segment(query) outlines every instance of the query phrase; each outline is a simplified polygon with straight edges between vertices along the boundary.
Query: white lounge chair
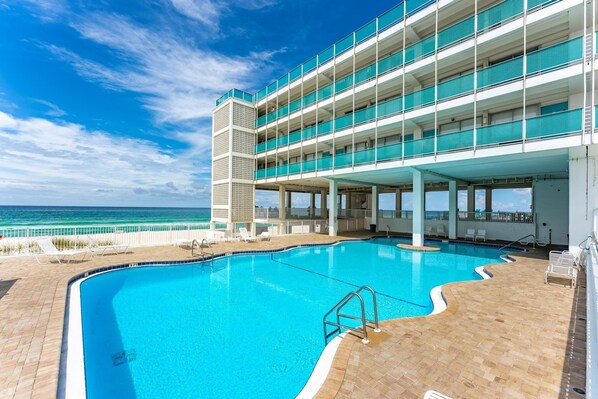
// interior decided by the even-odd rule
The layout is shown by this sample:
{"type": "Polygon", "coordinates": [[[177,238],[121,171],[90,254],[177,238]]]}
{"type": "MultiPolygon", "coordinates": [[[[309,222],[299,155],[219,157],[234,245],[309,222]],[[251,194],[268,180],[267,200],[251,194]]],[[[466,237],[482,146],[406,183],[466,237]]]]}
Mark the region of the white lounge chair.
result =
{"type": "Polygon", "coordinates": [[[225,241],[225,233],[221,231],[215,230],[207,230],[206,233],[206,239],[208,242],[208,244],[215,244],[219,242],[225,241]]]}
{"type": "Polygon", "coordinates": [[[425,226],[424,233],[424,235],[432,235],[432,226],[425,226]]]}
{"type": "Polygon", "coordinates": [[[439,237],[447,237],[447,234],[444,228],[444,225],[438,225],[437,228],[437,232],[436,236],[439,237]]]}
{"type": "Polygon", "coordinates": [[[436,391],[431,390],[427,390],[424,395],[424,399],[451,399],[451,398],[436,391]]]}
{"type": "Polygon", "coordinates": [[[486,241],[486,230],[484,229],[478,229],[477,233],[475,236],[474,240],[483,239],[483,241],[486,241]]]}
{"type": "Polygon", "coordinates": [[[241,239],[245,241],[246,243],[251,242],[256,242],[256,237],[250,235],[245,227],[242,227],[238,229],[241,236],[241,239]]]}
{"type": "Polygon", "coordinates": [[[475,229],[467,229],[466,234],[465,233],[464,239],[467,240],[468,238],[472,240],[472,241],[475,240],[475,229]]]}
{"type": "Polygon", "coordinates": [[[259,234],[257,238],[260,240],[265,241],[269,241],[271,237],[270,232],[266,231],[265,231],[260,234],[259,234]]]}
{"type": "Polygon", "coordinates": [[[68,264],[72,259],[72,257],[76,255],[83,254],[82,260],[84,260],[87,254],[90,251],[89,248],[79,249],[61,250],[63,251],[58,250],[52,242],[50,238],[40,238],[35,240],[40,249],[42,250],[43,254],[36,254],[35,257],[38,263],[41,264],[39,257],[43,256],[54,257],[61,265],[61,257],[63,262],[67,256],[69,258],[67,262],[68,264]]]}
{"type": "Polygon", "coordinates": [[[573,254],[566,252],[550,251],[549,256],[549,265],[545,273],[544,282],[546,285],[548,282],[548,278],[551,277],[570,280],[572,288],[576,286],[577,274],[577,269],[575,265],[575,258],[573,254]]]}
{"type": "Polygon", "coordinates": [[[93,236],[88,235],[89,248],[92,253],[98,253],[103,256],[108,252],[112,252],[116,253],[121,252],[124,254],[126,254],[130,245],[122,244],[108,245],[100,245],[100,243],[95,240],[93,236]]]}

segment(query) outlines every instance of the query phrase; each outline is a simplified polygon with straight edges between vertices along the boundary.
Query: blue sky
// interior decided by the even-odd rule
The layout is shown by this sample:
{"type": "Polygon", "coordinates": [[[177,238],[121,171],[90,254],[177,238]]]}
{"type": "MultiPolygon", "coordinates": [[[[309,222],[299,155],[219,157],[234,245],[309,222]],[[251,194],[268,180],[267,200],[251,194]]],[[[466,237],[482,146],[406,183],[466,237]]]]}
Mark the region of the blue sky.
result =
{"type": "Polygon", "coordinates": [[[210,206],[210,145],[211,111],[217,98],[232,87],[254,92],[394,5],[395,1],[382,0],[366,3],[357,0],[301,1],[267,0],[96,0],[92,1],[40,0],[0,0],[0,139],[0,204],[37,205],[210,206]]]}

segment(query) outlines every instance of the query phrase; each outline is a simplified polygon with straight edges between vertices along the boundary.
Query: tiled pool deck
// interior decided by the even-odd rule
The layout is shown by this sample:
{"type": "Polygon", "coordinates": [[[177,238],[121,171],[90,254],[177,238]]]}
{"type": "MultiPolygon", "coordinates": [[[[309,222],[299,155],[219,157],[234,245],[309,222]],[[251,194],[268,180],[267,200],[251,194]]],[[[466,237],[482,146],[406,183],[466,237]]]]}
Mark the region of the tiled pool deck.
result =
{"type": "MultiPolygon", "coordinates": [[[[477,398],[488,397],[573,398],[584,397],[572,391],[574,387],[585,388],[585,279],[581,279],[578,289],[570,289],[558,284],[543,285],[543,274],[547,261],[521,255],[515,263],[487,267],[496,277],[490,280],[451,284],[444,287],[443,292],[448,301],[448,309],[440,315],[382,322],[383,331],[367,346],[352,337],[346,338],[339,348],[330,375],[317,397],[355,397],[422,398],[425,390],[434,389],[455,398],[466,397],[477,398]]],[[[110,265],[150,261],[191,259],[190,250],[173,247],[139,248],[126,255],[98,256],[84,262],[66,265],[45,263],[39,266],[33,258],[0,259],[0,398],[53,398],[57,391],[67,283],[76,274],[110,265]]],[[[327,243],[356,235],[333,238],[322,235],[303,235],[287,237],[275,237],[270,241],[253,244],[239,243],[222,243],[214,246],[215,253],[276,248],[309,243],[327,243]]]]}

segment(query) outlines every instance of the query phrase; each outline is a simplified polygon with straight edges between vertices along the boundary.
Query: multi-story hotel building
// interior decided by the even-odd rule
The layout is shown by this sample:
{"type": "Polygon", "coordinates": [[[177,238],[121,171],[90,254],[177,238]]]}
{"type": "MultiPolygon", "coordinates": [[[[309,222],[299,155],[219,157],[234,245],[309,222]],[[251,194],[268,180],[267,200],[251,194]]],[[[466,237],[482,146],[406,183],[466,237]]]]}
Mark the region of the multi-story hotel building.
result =
{"type": "Polygon", "coordinates": [[[307,219],[328,221],[302,225],[308,230],[327,229],[332,236],[345,229],[369,229],[371,224],[383,231],[412,233],[414,245],[421,245],[424,233],[446,232],[449,238],[463,237],[469,229],[485,230],[488,239],[514,240],[532,233],[538,241],[577,246],[592,229],[592,210],[598,207],[598,185],[596,159],[598,152],[595,116],[595,2],[578,0],[448,0],[432,1],[410,0],[403,2],[295,68],[253,95],[234,89],[218,100],[213,115],[213,160],[212,221],[222,223],[268,223],[281,225],[297,216],[290,215],[290,192],[312,193],[307,219]],[[532,190],[532,210],[521,213],[497,213],[492,210],[492,191],[504,188],[527,188],[532,190]],[[254,208],[255,189],[279,190],[280,205],[276,212],[254,208]],[[425,200],[427,191],[448,191],[448,212],[426,215],[425,200]],[[380,193],[396,193],[396,211],[382,214],[377,210],[380,193]],[[480,189],[485,196],[485,211],[476,211],[474,196],[480,189]],[[405,192],[411,192],[412,212],[404,212],[401,199],[405,192]],[[457,209],[459,189],[467,192],[467,209],[457,209]]]}

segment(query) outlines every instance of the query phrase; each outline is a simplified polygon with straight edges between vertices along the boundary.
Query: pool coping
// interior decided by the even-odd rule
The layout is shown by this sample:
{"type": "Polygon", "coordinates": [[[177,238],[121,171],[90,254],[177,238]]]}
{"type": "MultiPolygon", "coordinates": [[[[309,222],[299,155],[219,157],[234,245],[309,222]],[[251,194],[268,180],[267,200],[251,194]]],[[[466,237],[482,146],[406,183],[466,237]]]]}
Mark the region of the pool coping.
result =
{"type": "MultiPolygon", "coordinates": [[[[305,247],[331,246],[346,242],[368,241],[383,238],[406,238],[402,236],[375,236],[359,239],[343,239],[328,243],[305,244],[293,245],[276,249],[241,251],[232,251],[214,255],[200,259],[192,259],[173,261],[154,261],[125,263],[93,269],[71,276],[67,282],[57,389],[56,397],[65,399],[86,397],[86,389],[80,295],[72,295],[73,290],[80,290],[81,283],[88,279],[105,273],[137,267],[172,267],[188,264],[203,264],[212,260],[237,255],[246,255],[277,253],[305,247]],[[74,357],[68,354],[74,350],[74,357]],[[70,306],[75,306],[75,313],[70,306]],[[66,375],[75,376],[69,379],[66,375]],[[72,328],[71,321],[76,328],[72,328]],[[71,317],[75,318],[74,323],[71,317]]],[[[347,332],[337,336],[324,347],[309,378],[296,398],[302,399],[315,397],[327,381],[340,345],[347,332]]],[[[442,284],[433,288],[430,292],[430,296],[433,303],[433,310],[430,314],[417,317],[427,317],[442,313],[447,309],[448,302],[442,291],[442,284]]],[[[489,243],[466,242],[455,240],[429,239],[427,240],[482,246],[501,247],[497,244],[489,243]]],[[[482,266],[478,266],[475,270],[483,279],[488,279],[494,276],[482,266]]],[[[506,253],[499,257],[507,262],[515,262],[506,253]]],[[[524,248],[511,247],[518,250],[528,251],[524,248]]]]}

